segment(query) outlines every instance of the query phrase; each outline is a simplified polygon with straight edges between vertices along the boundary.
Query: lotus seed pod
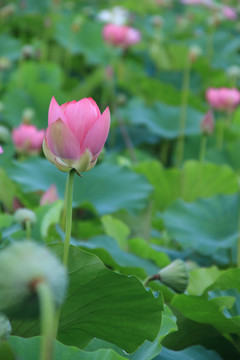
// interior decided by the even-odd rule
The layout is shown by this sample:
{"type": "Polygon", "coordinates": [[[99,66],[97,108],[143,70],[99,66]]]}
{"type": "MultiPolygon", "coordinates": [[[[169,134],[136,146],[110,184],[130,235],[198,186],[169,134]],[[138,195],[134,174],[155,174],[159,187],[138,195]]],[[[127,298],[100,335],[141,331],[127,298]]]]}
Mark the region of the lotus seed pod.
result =
{"type": "Polygon", "coordinates": [[[159,274],[160,278],[159,280],[165,285],[169,287],[178,293],[183,293],[186,289],[188,285],[189,281],[189,277],[187,267],[184,261],[178,259],[173,262],[164,268],[160,270],[159,274]]]}
{"type": "Polygon", "coordinates": [[[31,210],[24,208],[20,208],[18,209],[17,209],[14,215],[14,219],[17,223],[24,224],[25,224],[26,221],[28,221],[32,224],[36,222],[36,217],[35,213],[31,210]]]}
{"type": "Polygon", "coordinates": [[[10,137],[10,132],[8,128],[2,125],[0,125],[0,142],[7,143],[9,141],[10,137]]]}
{"type": "Polygon", "coordinates": [[[38,314],[38,304],[36,292],[36,284],[41,281],[45,281],[49,287],[56,305],[60,305],[63,301],[65,296],[67,284],[67,276],[65,267],[60,262],[56,256],[45,247],[30,241],[22,241],[10,245],[0,253],[0,311],[17,317],[34,316],[38,314]]]}
{"type": "Polygon", "coordinates": [[[11,324],[6,316],[0,313],[0,341],[2,340],[6,340],[9,336],[12,330],[11,324]]]}

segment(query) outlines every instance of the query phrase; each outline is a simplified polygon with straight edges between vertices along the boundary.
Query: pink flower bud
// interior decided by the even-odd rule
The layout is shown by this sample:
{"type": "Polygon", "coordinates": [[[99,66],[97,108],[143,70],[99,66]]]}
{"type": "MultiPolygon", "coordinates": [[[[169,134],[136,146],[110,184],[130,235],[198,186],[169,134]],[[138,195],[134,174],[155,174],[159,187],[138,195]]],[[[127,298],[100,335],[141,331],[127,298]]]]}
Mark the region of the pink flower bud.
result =
{"type": "Polygon", "coordinates": [[[40,205],[44,205],[53,203],[54,202],[59,199],[57,192],[57,189],[55,185],[53,184],[42,196],[40,200],[40,205]]]}
{"type": "Polygon", "coordinates": [[[44,130],[38,130],[34,125],[26,124],[21,124],[18,128],[14,128],[12,132],[12,139],[15,146],[18,152],[20,153],[32,155],[34,154],[38,154],[41,150],[42,143],[44,138],[45,132],[44,130]]]}
{"type": "Polygon", "coordinates": [[[214,116],[212,111],[210,109],[205,115],[201,122],[201,129],[203,134],[210,135],[213,133],[214,129],[214,116]]]}
{"type": "Polygon", "coordinates": [[[206,96],[207,100],[212,107],[218,110],[231,111],[233,111],[238,104],[239,106],[240,100],[240,93],[237,89],[233,88],[209,88],[206,93],[206,96]]]}
{"type": "Polygon", "coordinates": [[[117,25],[113,24],[106,24],[103,29],[103,37],[107,43],[109,43],[112,45],[119,46],[123,48],[126,48],[132,45],[139,43],[141,39],[141,35],[139,31],[135,29],[128,26],[117,25]]]}
{"type": "Polygon", "coordinates": [[[3,152],[3,150],[1,146],[0,147],[0,154],[4,153],[3,152]]]}
{"type": "Polygon", "coordinates": [[[110,112],[108,106],[102,114],[94,100],[91,98],[86,98],[76,101],[64,103],[60,107],[53,96],[50,104],[48,116],[48,126],[43,144],[43,150],[47,159],[55,165],[59,170],[68,172],[72,169],[81,172],[89,170],[95,166],[98,157],[106,141],[109,132],[110,124],[110,112]]]}
{"type": "Polygon", "coordinates": [[[222,9],[222,13],[224,16],[226,18],[233,21],[237,19],[237,13],[234,8],[232,8],[228,6],[223,6],[222,9]]]}

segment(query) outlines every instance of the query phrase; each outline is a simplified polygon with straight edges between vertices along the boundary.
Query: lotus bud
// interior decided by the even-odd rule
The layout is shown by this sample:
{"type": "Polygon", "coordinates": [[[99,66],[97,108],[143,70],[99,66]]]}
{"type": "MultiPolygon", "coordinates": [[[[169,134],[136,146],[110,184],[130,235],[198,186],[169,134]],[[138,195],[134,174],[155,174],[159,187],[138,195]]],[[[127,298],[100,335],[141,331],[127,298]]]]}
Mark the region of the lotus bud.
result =
{"type": "Polygon", "coordinates": [[[55,185],[52,185],[42,196],[40,200],[40,205],[44,205],[53,203],[54,202],[59,199],[57,192],[57,189],[55,185]]]}
{"type": "Polygon", "coordinates": [[[36,217],[35,213],[31,210],[24,208],[20,208],[18,209],[17,209],[14,215],[14,220],[18,223],[22,224],[23,225],[28,221],[32,224],[34,224],[36,221],[36,217]]]}
{"type": "Polygon", "coordinates": [[[9,336],[12,330],[11,324],[6,316],[0,313],[0,341],[2,340],[6,340],[9,336]]]}
{"type": "Polygon", "coordinates": [[[35,113],[34,109],[30,108],[25,108],[22,113],[22,122],[26,124],[32,123],[31,122],[32,120],[35,114],[35,113]]]}
{"type": "Polygon", "coordinates": [[[4,152],[1,146],[0,147],[0,154],[2,154],[4,152]]]}
{"type": "Polygon", "coordinates": [[[8,128],[2,125],[0,125],[0,142],[7,143],[9,141],[10,137],[10,132],[8,128]]]}
{"type": "Polygon", "coordinates": [[[64,301],[67,284],[67,275],[65,267],[61,263],[56,256],[45,247],[30,241],[23,241],[12,244],[0,252],[0,311],[20,317],[29,316],[34,316],[38,314],[38,304],[36,292],[36,287],[39,282],[44,281],[48,286],[52,294],[53,299],[57,307],[64,301]]]}
{"type": "Polygon", "coordinates": [[[178,293],[183,293],[186,289],[188,285],[189,281],[189,277],[187,267],[184,261],[178,259],[173,262],[164,268],[159,271],[159,280],[165,285],[169,287],[178,293]]]}
{"type": "Polygon", "coordinates": [[[43,130],[38,130],[34,125],[22,123],[18,128],[14,128],[12,132],[12,139],[18,153],[29,155],[35,155],[40,153],[42,148],[42,143],[45,135],[45,131],[43,130]]]}
{"type": "Polygon", "coordinates": [[[214,129],[214,116],[212,111],[210,109],[206,114],[202,120],[200,126],[201,124],[201,129],[203,134],[207,135],[211,135],[213,133],[214,129]]]}
{"type": "Polygon", "coordinates": [[[191,63],[195,62],[202,54],[202,50],[201,47],[197,46],[198,45],[194,45],[190,47],[189,52],[189,58],[191,63]]]}
{"type": "Polygon", "coordinates": [[[56,166],[59,170],[68,172],[73,169],[80,173],[89,170],[94,167],[107,138],[110,126],[110,112],[108,106],[102,114],[101,113],[95,101],[91,98],[85,98],[79,101],[74,101],[62,104],[60,107],[53,96],[50,104],[48,116],[48,126],[43,143],[43,150],[46,158],[56,166]]]}

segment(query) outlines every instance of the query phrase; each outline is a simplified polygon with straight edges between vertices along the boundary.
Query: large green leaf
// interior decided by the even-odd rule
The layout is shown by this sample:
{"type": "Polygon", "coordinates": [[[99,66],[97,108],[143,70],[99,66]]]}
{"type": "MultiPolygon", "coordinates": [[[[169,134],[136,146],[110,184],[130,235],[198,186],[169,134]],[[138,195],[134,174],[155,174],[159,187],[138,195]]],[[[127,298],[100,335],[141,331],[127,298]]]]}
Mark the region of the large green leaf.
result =
{"type": "MultiPolygon", "coordinates": [[[[97,211],[101,214],[111,213],[121,209],[125,209],[131,212],[135,212],[144,208],[151,191],[151,187],[143,177],[126,168],[122,168],[111,164],[104,163],[97,166],[89,172],[85,173],[83,179],[75,175],[74,194],[74,205],[78,206],[85,203],[92,204],[97,211]]],[[[61,172],[45,159],[36,158],[32,158],[22,162],[15,162],[13,166],[8,169],[8,173],[12,179],[18,183],[24,192],[40,190],[46,191],[51,185],[55,183],[60,197],[64,199],[64,191],[66,178],[67,174],[61,172]]]]}
{"type": "MultiPolygon", "coordinates": [[[[62,308],[58,338],[62,342],[68,345],[83,347],[93,338],[96,337],[113,343],[129,352],[135,351],[140,344],[147,340],[153,341],[158,334],[161,323],[163,304],[161,295],[155,298],[151,291],[146,291],[140,281],[136,277],[121,275],[113,272],[107,269],[97,257],[82,250],[76,247],[71,246],[69,261],[69,268],[70,284],[67,298],[62,308]]],[[[23,336],[31,336],[36,335],[37,330],[36,326],[30,321],[19,322],[13,321],[13,334],[23,336]]],[[[62,258],[63,245],[54,245],[50,247],[62,258]]]]}
{"type": "Polygon", "coordinates": [[[179,197],[186,201],[192,202],[193,201],[200,197],[208,197],[220,194],[232,194],[238,192],[238,177],[231,168],[227,166],[208,163],[201,164],[196,161],[187,161],[184,165],[183,169],[179,170],[174,168],[168,169],[164,169],[160,163],[156,161],[145,161],[134,167],[136,171],[146,176],[150,183],[154,188],[154,210],[163,210],[179,197]]]}
{"type": "Polygon", "coordinates": [[[191,248],[206,256],[210,255],[212,256],[217,252],[223,249],[232,249],[236,247],[238,237],[239,237],[238,227],[240,210],[240,200],[238,195],[227,195],[229,196],[219,195],[208,199],[201,199],[197,200],[193,203],[187,203],[181,200],[178,200],[169,207],[162,216],[166,227],[173,238],[184,248],[191,248]]]}
{"type": "Polygon", "coordinates": [[[217,352],[216,352],[212,350],[208,350],[201,346],[193,346],[180,351],[175,351],[167,349],[168,348],[163,348],[161,352],[155,359],[156,360],[208,360],[220,360],[222,359],[217,352]]]}
{"type": "MultiPolygon", "coordinates": [[[[177,138],[179,134],[179,119],[181,110],[179,106],[175,106],[169,105],[163,103],[157,102],[151,107],[146,106],[140,99],[134,99],[128,103],[128,105],[124,112],[124,115],[128,121],[132,124],[137,125],[142,125],[154,134],[161,136],[165,138],[172,139],[177,138]]],[[[185,130],[185,135],[192,135],[200,133],[200,123],[204,115],[204,114],[194,109],[189,107],[187,113],[186,125],[185,130]]]]}
{"type": "MultiPolygon", "coordinates": [[[[72,346],[67,346],[55,340],[54,347],[54,355],[52,360],[123,360],[124,358],[111,349],[101,349],[91,352],[84,351],[72,346]]],[[[18,359],[25,360],[29,360],[38,359],[40,352],[40,345],[41,337],[35,337],[27,339],[22,338],[15,336],[11,336],[9,341],[14,351],[17,355],[18,359]]],[[[0,356],[2,355],[0,351],[0,356]]]]}
{"type": "Polygon", "coordinates": [[[90,351],[94,351],[99,350],[102,348],[107,349],[112,349],[122,356],[129,360],[150,360],[154,358],[158,355],[161,350],[162,344],[161,346],[161,341],[169,334],[176,331],[177,329],[176,321],[176,317],[172,313],[170,309],[165,305],[163,314],[162,325],[159,333],[156,339],[152,342],[148,341],[148,340],[143,343],[133,354],[126,354],[123,350],[116,346],[112,344],[96,339],[92,340],[90,344],[87,346],[86,350],[90,351]]]}

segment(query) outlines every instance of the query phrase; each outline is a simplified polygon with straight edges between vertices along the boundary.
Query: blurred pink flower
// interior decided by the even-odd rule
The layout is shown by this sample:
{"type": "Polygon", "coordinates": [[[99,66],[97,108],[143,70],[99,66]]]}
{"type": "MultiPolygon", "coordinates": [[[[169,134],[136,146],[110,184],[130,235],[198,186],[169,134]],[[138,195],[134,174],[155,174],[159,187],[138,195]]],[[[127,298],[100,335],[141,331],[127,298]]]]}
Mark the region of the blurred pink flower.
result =
{"type": "Polygon", "coordinates": [[[203,134],[210,135],[213,133],[214,129],[214,116],[212,111],[210,109],[205,115],[202,120],[200,126],[201,124],[201,129],[203,134]]]}
{"type": "Polygon", "coordinates": [[[233,20],[233,21],[237,19],[238,15],[237,17],[237,13],[234,8],[228,7],[230,6],[223,6],[222,9],[222,13],[227,19],[232,20],[233,20]]]}
{"type": "Polygon", "coordinates": [[[55,185],[53,184],[42,196],[40,200],[40,205],[44,205],[53,203],[54,202],[59,199],[57,192],[57,189],[55,185]]]}
{"type": "Polygon", "coordinates": [[[141,35],[139,31],[135,29],[128,26],[117,25],[113,24],[106,24],[103,29],[103,37],[106,42],[111,44],[112,45],[119,46],[123,48],[126,48],[132,45],[139,43],[141,39],[141,35]]]}
{"type": "Polygon", "coordinates": [[[106,141],[109,132],[110,124],[110,112],[108,106],[102,114],[101,113],[95,101],[91,98],[86,98],[76,101],[64,103],[60,107],[53,96],[49,107],[48,118],[48,126],[43,144],[43,150],[47,159],[55,165],[59,170],[68,172],[72,169],[81,172],[89,170],[95,166],[98,157],[106,141]]]}
{"type": "Polygon", "coordinates": [[[18,128],[14,128],[12,132],[12,139],[14,144],[16,148],[19,153],[30,154],[38,154],[41,150],[42,142],[45,134],[45,130],[38,130],[34,125],[22,123],[18,128]]]}
{"type": "Polygon", "coordinates": [[[219,110],[232,111],[233,111],[236,106],[240,103],[240,93],[237,89],[233,88],[226,88],[222,87],[224,88],[209,88],[206,93],[206,96],[207,100],[212,107],[219,110]]]}
{"type": "Polygon", "coordinates": [[[1,146],[0,147],[0,154],[4,153],[3,152],[3,150],[1,146]]]}

